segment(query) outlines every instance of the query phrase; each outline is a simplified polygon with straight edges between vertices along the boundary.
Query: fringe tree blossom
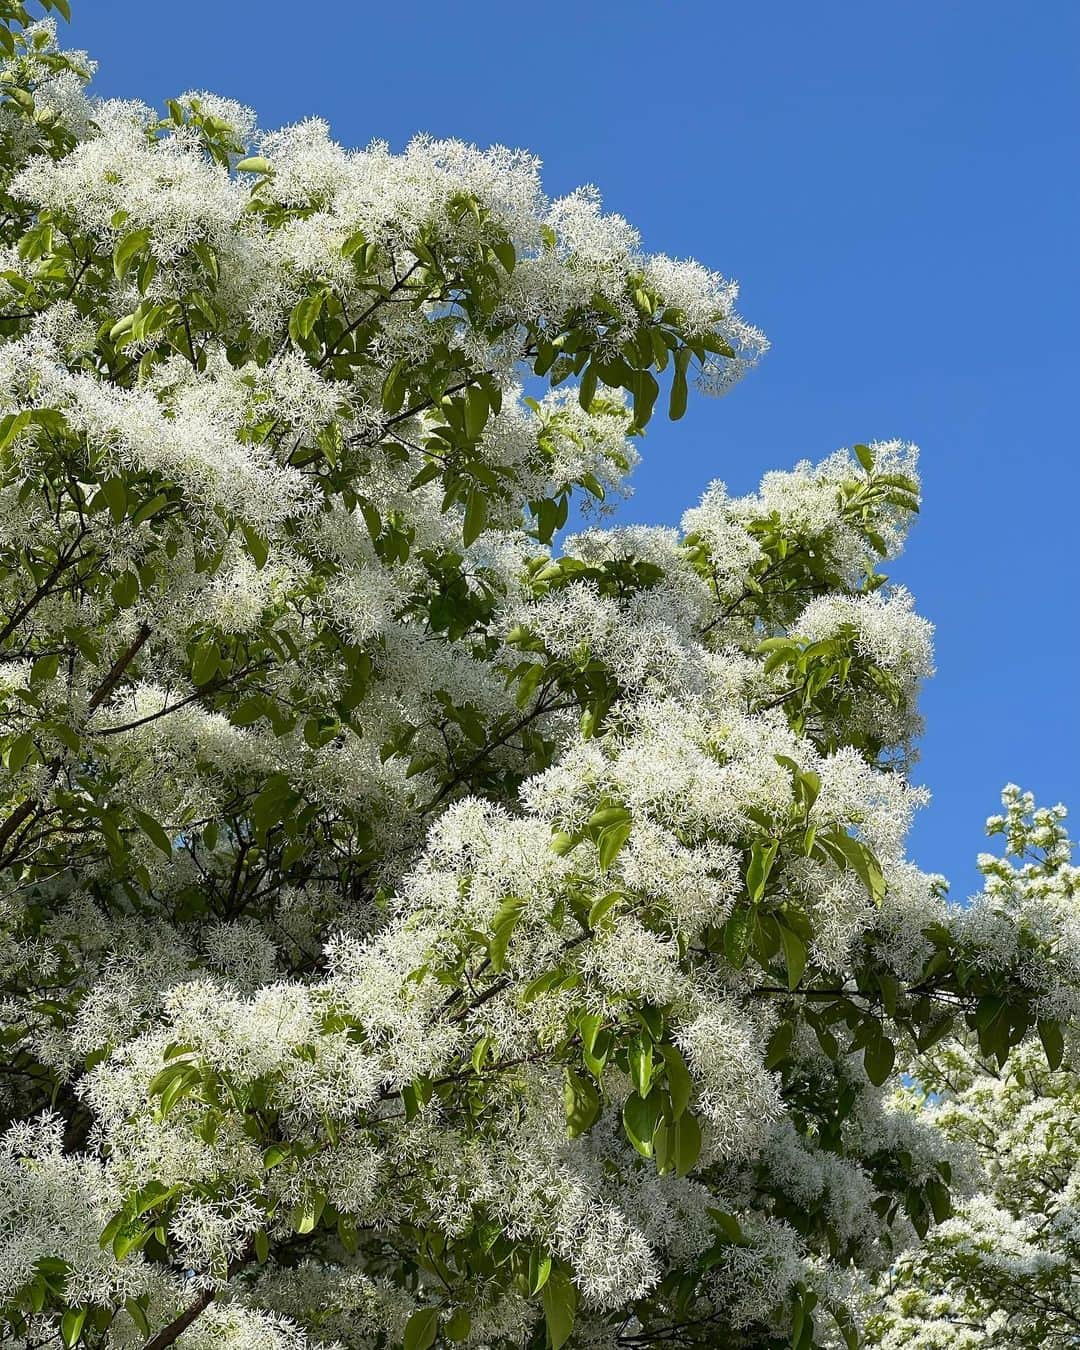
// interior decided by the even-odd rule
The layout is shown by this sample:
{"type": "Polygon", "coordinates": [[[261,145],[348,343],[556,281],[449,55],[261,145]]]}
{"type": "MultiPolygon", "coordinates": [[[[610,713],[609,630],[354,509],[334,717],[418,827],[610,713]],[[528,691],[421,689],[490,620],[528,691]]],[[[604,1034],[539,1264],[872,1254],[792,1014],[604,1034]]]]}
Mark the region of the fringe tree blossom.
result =
{"type": "Polygon", "coordinates": [[[3,791],[0,834],[0,1345],[203,1350],[425,1350],[437,1341],[486,1347],[854,1345],[870,1283],[946,1210],[950,1178],[962,1175],[952,1131],[896,1093],[897,1077],[966,1018],[999,1061],[1037,1026],[1050,1043],[1077,1006],[1080,928],[1056,887],[1001,874],[967,912],[905,857],[918,686],[931,669],[930,629],[877,567],[898,552],[919,496],[913,448],[889,441],[771,475],[744,499],[715,483],[677,529],[590,527],[552,548],[574,501],[602,509],[625,485],[656,402],[681,417],[691,377],[714,393],[737,380],[766,344],[735,312],[735,286],[699,264],[652,256],[590,188],[548,201],[531,155],[428,139],[349,152],[316,120],[264,135],[238,104],[193,91],[152,109],[88,95],[89,63],[11,0],[0,0],[0,744],[3,791]]]}
{"type": "MultiPolygon", "coordinates": [[[[1075,1345],[1080,1306],[1075,1274],[1080,1238],[1080,1099],[1077,1076],[1076,1008],[1054,989],[1038,1033],[995,1072],[987,1072],[982,1050],[993,1035],[993,1005],[985,1007],[975,1026],[941,1042],[921,1068],[922,1088],[930,1102],[926,1115],[954,1142],[968,1175],[966,1191],[952,1215],[931,1232],[923,1249],[907,1256],[881,1283],[871,1317],[874,1342],[892,1350],[959,1350],[968,1347],[1032,1350],[1075,1345]],[[1064,1036],[1056,1018],[1067,1022],[1064,1036]]],[[[1049,932],[1055,914],[1076,912],[1080,870],[1072,864],[1063,807],[1036,808],[1033,797],[1010,785],[1003,794],[1004,812],[988,820],[988,833],[1004,835],[1009,856],[981,855],[986,888],[973,901],[967,917],[971,928],[984,934],[993,916],[1011,932],[1011,916],[1022,912],[1035,927],[1049,932]]],[[[1070,944],[1059,953],[1065,961],[1076,959],[1070,944]]]]}

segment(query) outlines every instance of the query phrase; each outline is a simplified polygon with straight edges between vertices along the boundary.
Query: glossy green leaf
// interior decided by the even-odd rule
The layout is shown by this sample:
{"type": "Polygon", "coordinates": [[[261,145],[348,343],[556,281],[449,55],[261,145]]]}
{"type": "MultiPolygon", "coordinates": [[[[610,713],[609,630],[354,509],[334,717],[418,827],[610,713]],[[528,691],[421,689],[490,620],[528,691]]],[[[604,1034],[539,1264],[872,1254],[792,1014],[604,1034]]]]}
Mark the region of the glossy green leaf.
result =
{"type": "Polygon", "coordinates": [[[868,1077],[875,1086],[882,1086],[891,1074],[895,1061],[895,1046],[887,1036],[879,1035],[869,1042],[864,1049],[864,1066],[868,1077]]]}
{"type": "Polygon", "coordinates": [[[144,228],[127,234],[116,246],[113,255],[114,272],[117,279],[123,281],[139,254],[148,246],[151,236],[150,228],[144,228]]]}
{"type": "Polygon", "coordinates": [[[160,851],[170,857],[172,853],[172,842],[167,832],[156,819],[147,813],[134,808],[132,813],[142,830],[160,851]]]}
{"type": "Polygon", "coordinates": [[[628,1138],[636,1150],[645,1157],[651,1157],[653,1150],[653,1136],[660,1117],[662,1102],[658,1089],[654,1089],[645,1100],[634,1092],[629,1096],[624,1104],[623,1117],[624,1128],[628,1138]]]}
{"type": "Polygon", "coordinates": [[[664,1044],[660,1048],[666,1067],[668,1092],[675,1120],[679,1119],[688,1107],[692,1096],[693,1086],[692,1078],[681,1053],[674,1045],[664,1044]]]}
{"type": "Polygon", "coordinates": [[[439,1318],[438,1309],[429,1307],[419,1309],[411,1315],[406,1324],[403,1344],[405,1350],[428,1350],[435,1343],[439,1318]]]}
{"type": "Polygon", "coordinates": [[[702,1146],[702,1136],[700,1126],[692,1113],[684,1112],[672,1125],[673,1141],[673,1155],[676,1173],[679,1177],[688,1175],[699,1159],[702,1146]]]}
{"type": "Polygon", "coordinates": [[[70,1348],[79,1345],[87,1319],[89,1310],[85,1308],[73,1308],[65,1311],[61,1319],[61,1336],[65,1347],[70,1348]]]}
{"type": "Polygon", "coordinates": [[[801,936],[787,927],[781,918],[779,926],[780,936],[785,959],[789,989],[794,990],[799,986],[808,958],[807,945],[801,936]]]}
{"type": "Polygon", "coordinates": [[[1038,1033],[1042,1044],[1049,1068],[1053,1071],[1059,1069],[1062,1063],[1064,1054],[1064,1039],[1061,1025],[1057,1022],[1044,1020],[1037,1022],[1038,1033]]]}
{"type": "Polygon", "coordinates": [[[562,1272],[555,1270],[543,1288],[543,1304],[548,1342],[551,1350],[560,1350],[572,1334],[577,1308],[577,1292],[572,1283],[562,1272]]]}
{"type": "Polygon", "coordinates": [[[599,1116],[600,1110],[600,1100],[596,1088],[589,1079],[568,1068],[564,1070],[564,1104],[569,1136],[574,1137],[587,1131],[599,1116]]]}
{"type": "Polygon", "coordinates": [[[466,502],[463,530],[463,541],[466,547],[474,543],[487,525],[488,505],[485,491],[481,486],[475,485],[469,491],[466,502]]]}

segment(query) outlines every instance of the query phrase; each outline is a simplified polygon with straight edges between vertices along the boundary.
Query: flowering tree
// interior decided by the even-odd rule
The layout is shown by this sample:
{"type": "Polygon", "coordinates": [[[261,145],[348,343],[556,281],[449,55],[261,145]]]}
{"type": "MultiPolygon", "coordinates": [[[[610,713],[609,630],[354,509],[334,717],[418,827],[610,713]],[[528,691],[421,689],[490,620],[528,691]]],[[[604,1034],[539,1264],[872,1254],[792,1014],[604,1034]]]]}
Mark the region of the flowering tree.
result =
{"type": "MultiPolygon", "coordinates": [[[[1051,1350],[1078,1344],[1080,1290],[1075,1279],[1080,1248],[1080,1094],[1074,1009],[1061,1005],[1059,1015],[1073,1024],[1064,1038],[1044,1028],[1044,1046],[1029,1042],[999,1066],[986,1043],[990,1030],[989,1012],[981,1025],[943,1040],[919,1067],[932,1116],[954,1144],[956,1175],[971,1193],[958,1204],[955,1215],[932,1232],[923,1249],[906,1257],[882,1284],[883,1300],[872,1316],[873,1341],[889,1350],[1051,1350]]],[[[986,854],[979,862],[987,878],[985,893],[976,900],[981,922],[998,931],[1002,961],[1015,942],[1013,916],[1019,910],[1064,936],[1059,916],[1077,910],[1080,870],[1073,866],[1061,808],[1035,810],[1032,797],[1011,786],[1004,794],[1005,813],[988,821],[990,833],[1003,833],[1016,864],[986,854]]],[[[1059,955],[1080,968],[1080,951],[1074,946],[1059,955]]]]}
{"type": "Polygon", "coordinates": [[[599,509],[623,484],[657,399],[680,417],[691,381],[722,391],[765,346],[734,311],[735,287],[697,265],[642,253],[636,233],[585,190],[548,202],[529,156],[428,140],[345,153],[316,121],[261,136],[244,108],[202,93],[169,100],[165,112],[86,97],[89,63],[8,2],[0,103],[0,584],[2,1079],[0,1307],[8,1347],[481,1347],[855,1344],[867,1281],[948,1208],[954,1145],[892,1090],[897,1071],[966,1018],[999,1060],[1037,1025],[1051,1045],[1077,971],[1059,955],[1072,918],[1018,906],[995,923],[945,904],[940,883],[904,860],[903,835],[919,795],[905,779],[931,630],[877,568],[898,550],[919,493],[911,448],[881,443],[766,478],[758,495],[733,500],[716,484],[677,529],[588,529],[551,551],[574,500],[599,509]]]}

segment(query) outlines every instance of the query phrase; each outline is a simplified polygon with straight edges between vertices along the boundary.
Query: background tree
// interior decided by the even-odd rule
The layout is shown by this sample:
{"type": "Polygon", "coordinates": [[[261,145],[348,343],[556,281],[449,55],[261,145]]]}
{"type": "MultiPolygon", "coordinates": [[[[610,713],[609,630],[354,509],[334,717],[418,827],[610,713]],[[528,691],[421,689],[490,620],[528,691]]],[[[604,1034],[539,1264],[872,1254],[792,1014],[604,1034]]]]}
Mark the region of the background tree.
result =
{"type": "Polygon", "coordinates": [[[203,93],[148,107],[86,98],[90,63],[8,6],[1,105],[0,656],[4,811],[0,823],[4,1072],[0,1223],[0,1299],[8,1345],[195,1347],[657,1345],[854,1345],[866,1282],[948,1209],[954,1145],[892,1091],[897,1071],[966,1018],[998,1061],[1037,1024],[1051,1045],[1075,997],[1072,914],[1018,906],[995,926],[956,908],[902,855],[917,685],[930,668],[929,629],[877,568],[900,544],[919,491],[911,448],[882,443],[766,478],[758,495],[731,500],[717,484],[676,529],[589,529],[551,551],[575,498],[601,505],[621,488],[658,397],[680,417],[692,376],[714,392],[734,381],[765,344],[734,312],[735,287],[700,266],[642,253],[634,231],[586,190],[548,202],[530,156],[439,141],[346,153],[317,121],[261,136],[246,109],[203,93]]]}
{"type": "MultiPolygon", "coordinates": [[[[1075,1346],[1080,1338],[1080,1084],[1076,1075],[1076,1015],[1069,1009],[1066,1036],[1050,1031],[1043,1046],[1031,1039],[1001,1066],[983,1052],[990,1021],[943,1041],[920,1066],[921,1088],[933,1118],[955,1144],[971,1195],[958,1205],[956,1214],[930,1234],[924,1247],[905,1258],[883,1283],[884,1301],[871,1318],[872,1340],[886,1348],[963,1347],[1030,1349],[1075,1346]]],[[[979,861],[987,879],[985,893],[974,901],[984,923],[998,928],[1004,943],[1011,941],[1011,914],[1042,912],[1047,930],[1057,925],[1057,915],[1076,911],[1080,872],[1071,862],[1072,846],[1064,827],[1064,807],[1035,809],[1032,796],[1010,786],[1003,795],[1004,813],[989,820],[989,832],[1006,836],[1008,859],[986,854],[979,861]]],[[[1074,948],[1060,951],[1061,959],[1080,962],[1080,953],[1074,948]]]]}

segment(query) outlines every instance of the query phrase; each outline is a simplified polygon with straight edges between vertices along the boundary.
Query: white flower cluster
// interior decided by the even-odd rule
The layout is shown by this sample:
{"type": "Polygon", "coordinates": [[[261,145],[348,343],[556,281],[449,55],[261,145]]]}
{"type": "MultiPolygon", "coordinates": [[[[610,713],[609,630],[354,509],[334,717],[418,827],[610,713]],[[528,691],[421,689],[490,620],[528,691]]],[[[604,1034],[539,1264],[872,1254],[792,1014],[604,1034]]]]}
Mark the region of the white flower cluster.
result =
{"type": "MultiPolygon", "coordinates": [[[[1047,1030],[1080,1005],[1075,881],[1061,819],[1010,790],[1000,824],[1021,863],[985,862],[985,895],[959,913],[903,853],[911,813],[926,797],[906,779],[920,681],[932,672],[931,629],[875,568],[899,549],[917,491],[914,448],[889,441],[767,476],[758,493],[733,499],[716,483],[676,528],[594,529],[548,544],[583,493],[598,512],[624,489],[654,377],[725,389],[766,345],[735,313],[736,286],[698,264],[644,253],[637,232],[587,188],[549,202],[532,155],[430,139],[349,152],[316,119],[263,135],[246,108],[202,92],[183,94],[162,119],[141,104],[93,101],[49,26],[24,34],[4,74],[0,161],[12,209],[0,224],[0,757],[0,1035],[12,1058],[0,1084],[0,1347],[73,1340],[82,1315],[99,1350],[130,1350],[162,1330],[183,1350],[371,1350],[436,1334],[497,1350],[572,1319],[581,1345],[672,1340],[678,1315],[736,1344],[791,1342],[814,1297],[843,1331],[861,1287],[911,1241],[946,1172],[971,1182],[971,1151],[948,1142],[962,1108],[922,1116],[891,1091],[925,1022],[921,984],[959,952],[964,974],[931,993],[953,1007],[1000,988],[1047,1030]]],[[[1043,1273],[1036,1232],[1004,1225],[991,1244],[1026,1277],[1043,1273]]],[[[1063,1247],[1078,1233],[1071,1180],[1052,1222],[1063,1247]]],[[[1030,1111],[1021,1128],[1049,1148],[1054,1112],[1030,1111]]],[[[994,1227],[973,1201],[966,1223],[994,1227]]]]}

